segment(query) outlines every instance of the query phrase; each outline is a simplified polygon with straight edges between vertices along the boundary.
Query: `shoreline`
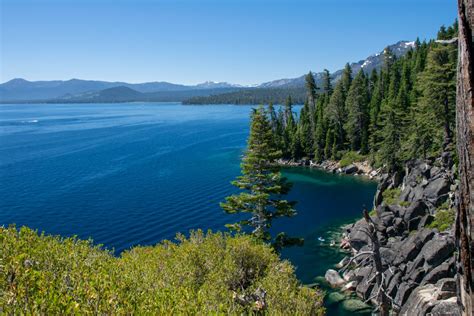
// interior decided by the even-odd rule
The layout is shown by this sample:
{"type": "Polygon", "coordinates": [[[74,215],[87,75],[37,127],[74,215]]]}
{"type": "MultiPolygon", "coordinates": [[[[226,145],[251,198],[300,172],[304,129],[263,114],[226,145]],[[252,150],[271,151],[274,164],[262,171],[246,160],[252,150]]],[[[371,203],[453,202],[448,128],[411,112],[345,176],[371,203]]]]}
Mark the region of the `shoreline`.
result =
{"type": "Polygon", "coordinates": [[[284,167],[296,167],[315,168],[335,174],[343,174],[355,176],[361,176],[369,178],[371,180],[380,181],[383,175],[381,168],[376,169],[371,166],[368,161],[354,162],[353,163],[343,167],[340,166],[340,161],[330,160],[325,160],[320,163],[315,162],[309,159],[302,159],[298,160],[288,159],[278,159],[277,162],[278,165],[284,167]]]}

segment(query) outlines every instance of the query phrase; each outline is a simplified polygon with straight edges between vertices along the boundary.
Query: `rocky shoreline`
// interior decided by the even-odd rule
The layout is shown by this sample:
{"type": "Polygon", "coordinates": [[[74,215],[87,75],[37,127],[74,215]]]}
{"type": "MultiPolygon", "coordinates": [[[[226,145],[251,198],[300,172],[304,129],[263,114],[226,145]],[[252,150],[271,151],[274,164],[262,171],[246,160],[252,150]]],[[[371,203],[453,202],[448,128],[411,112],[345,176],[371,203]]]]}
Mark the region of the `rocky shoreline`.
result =
{"type": "Polygon", "coordinates": [[[331,160],[326,160],[320,163],[313,161],[309,159],[291,160],[285,159],[280,159],[276,162],[281,166],[302,167],[316,168],[324,170],[328,172],[335,173],[353,175],[359,175],[368,177],[370,179],[379,180],[382,174],[382,169],[375,169],[370,165],[368,161],[354,162],[346,166],[342,167],[339,161],[331,160]]]}
{"type": "MultiPolygon", "coordinates": [[[[374,198],[374,209],[370,214],[376,229],[376,237],[380,244],[380,256],[382,264],[382,285],[389,298],[392,311],[399,315],[461,315],[456,299],[455,266],[455,241],[452,223],[447,215],[456,203],[456,195],[455,166],[447,154],[441,158],[429,161],[409,161],[404,171],[391,175],[378,173],[372,177],[379,180],[377,192],[374,198]]],[[[371,252],[373,244],[366,232],[368,223],[362,219],[353,224],[345,226],[340,247],[347,250],[348,254],[335,268],[327,271],[325,279],[333,287],[342,291],[355,293],[363,301],[378,305],[377,297],[380,292],[376,280],[378,274],[374,266],[373,259],[363,254],[371,252]]],[[[345,170],[332,163],[327,163],[316,166],[328,171],[346,173],[345,170]]],[[[375,170],[368,170],[360,174],[369,175],[375,170]]]]}

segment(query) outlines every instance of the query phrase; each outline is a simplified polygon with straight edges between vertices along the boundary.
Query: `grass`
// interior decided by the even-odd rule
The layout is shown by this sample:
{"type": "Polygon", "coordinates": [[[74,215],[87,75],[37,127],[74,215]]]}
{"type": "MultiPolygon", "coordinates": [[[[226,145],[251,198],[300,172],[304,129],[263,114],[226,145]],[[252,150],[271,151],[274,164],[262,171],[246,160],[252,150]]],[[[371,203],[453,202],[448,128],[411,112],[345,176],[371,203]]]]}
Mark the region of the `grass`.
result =
{"type": "Polygon", "coordinates": [[[229,314],[236,315],[260,313],[263,309],[252,295],[263,289],[266,293],[266,303],[265,312],[271,315],[323,315],[322,295],[319,291],[301,286],[295,277],[293,266],[286,261],[282,261],[272,248],[247,236],[231,236],[227,234],[196,231],[191,233],[189,239],[179,234],[176,242],[165,241],[153,247],[136,247],[118,257],[89,241],[44,235],[25,227],[18,230],[14,227],[0,228],[0,314],[17,315],[48,315],[99,314],[118,315],[131,314],[178,315],[229,314]],[[239,303],[239,297],[248,300],[245,304],[239,303]]]}

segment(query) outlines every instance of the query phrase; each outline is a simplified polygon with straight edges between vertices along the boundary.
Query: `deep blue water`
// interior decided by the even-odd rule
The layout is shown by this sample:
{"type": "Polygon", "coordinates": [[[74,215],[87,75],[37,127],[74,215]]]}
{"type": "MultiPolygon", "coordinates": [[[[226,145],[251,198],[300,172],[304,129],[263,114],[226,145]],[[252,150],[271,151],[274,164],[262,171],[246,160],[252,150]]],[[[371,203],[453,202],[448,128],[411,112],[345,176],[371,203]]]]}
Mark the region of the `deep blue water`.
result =
{"type": "MultiPolygon", "coordinates": [[[[68,104],[0,105],[0,226],[15,223],[19,226],[24,225],[52,234],[89,238],[119,252],[134,245],[154,244],[165,238],[170,239],[178,232],[185,232],[197,228],[223,230],[223,225],[237,219],[222,212],[218,203],[236,190],[228,183],[239,174],[239,158],[245,146],[251,106],[183,106],[179,104],[132,103],[128,104],[68,104]]],[[[327,246],[330,239],[328,230],[360,215],[362,204],[370,205],[375,191],[375,184],[360,178],[334,175],[315,170],[293,168],[284,171],[294,185],[288,199],[298,200],[296,217],[275,222],[274,230],[305,237],[306,242],[304,247],[285,250],[283,255],[297,265],[297,274],[303,282],[312,282],[314,276],[321,274],[342,257],[327,246]],[[321,236],[327,240],[322,244],[316,239],[321,236]]]]}

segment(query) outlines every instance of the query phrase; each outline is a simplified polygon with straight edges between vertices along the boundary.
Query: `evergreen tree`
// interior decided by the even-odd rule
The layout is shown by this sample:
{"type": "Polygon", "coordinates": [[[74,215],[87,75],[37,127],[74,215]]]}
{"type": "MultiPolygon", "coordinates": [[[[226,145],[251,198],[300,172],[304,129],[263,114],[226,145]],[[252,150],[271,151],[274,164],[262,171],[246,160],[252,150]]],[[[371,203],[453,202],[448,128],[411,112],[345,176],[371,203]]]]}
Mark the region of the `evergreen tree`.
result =
{"type": "Polygon", "coordinates": [[[350,63],[346,63],[346,64],[341,77],[341,81],[344,93],[345,94],[347,94],[350,88],[350,86],[352,82],[352,69],[349,64],[350,63]]]}
{"type": "MultiPolygon", "coordinates": [[[[313,131],[311,123],[311,118],[312,114],[308,102],[306,102],[301,110],[299,122],[298,127],[298,137],[300,141],[302,151],[305,156],[308,157],[313,153],[313,131]]],[[[302,158],[300,157],[294,157],[297,158],[302,158]]]]}
{"type": "Polygon", "coordinates": [[[323,70],[322,81],[322,91],[327,94],[331,94],[332,92],[332,87],[329,70],[325,69],[323,70]]]}
{"type": "Polygon", "coordinates": [[[342,80],[336,84],[333,94],[331,96],[328,107],[328,117],[330,121],[330,124],[333,130],[334,134],[335,143],[332,145],[336,148],[333,150],[337,151],[343,145],[345,140],[344,131],[344,126],[346,122],[345,98],[344,87],[342,80]]]}
{"type": "MultiPolygon", "coordinates": [[[[252,218],[234,224],[226,225],[233,230],[240,231],[245,227],[251,228],[251,234],[260,240],[268,242],[272,240],[269,230],[274,219],[281,217],[290,217],[296,215],[293,202],[281,199],[281,195],[287,194],[290,188],[289,183],[283,178],[275,161],[281,157],[281,151],[275,149],[270,123],[263,107],[253,110],[250,133],[245,154],[242,160],[241,169],[242,175],[231,183],[244,192],[227,197],[225,202],[220,204],[226,213],[252,213],[252,218]]],[[[276,241],[280,243],[284,238],[280,235],[276,241]]]]}
{"type": "Polygon", "coordinates": [[[348,119],[345,126],[346,133],[351,145],[351,149],[355,151],[360,149],[362,153],[366,153],[368,149],[368,101],[369,103],[368,94],[368,90],[367,83],[364,72],[360,71],[356,76],[352,83],[347,96],[346,103],[346,107],[348,114],[348,119]]]}
{"type": "Polygon", "coordinates": [[[283,156],[285,158],[291,158],[291,157],[295,158],[294,153],[298,151],[295,150],[296,147],[299,148],[299,143],[297,146],[293,143],[298,140],[295,135],[297,132],[297,124],[294,117],[292,107],[292,100],[290,95],[286,101],[285,108],[283,116],[284,116],[283,131],[283,147],[284,145],[283,156]]]}
{"type": "Polygon", "coordinates": [[[449,46],[436,46],[431,49],[428,55],[425,71],[421,74],[420,78],[422,94],[422,98],[421,102],[430,105],[430,109],[434,112],[433,119],[430,123],[437,126],[444,131],[444,137],[442,146],[444,150],[448,150],[448,146],[453,142],[453,132],[455,116],[454,114],[455,102],[455,87],[456,65],[456,53],[455,49],[449,46]]]}

